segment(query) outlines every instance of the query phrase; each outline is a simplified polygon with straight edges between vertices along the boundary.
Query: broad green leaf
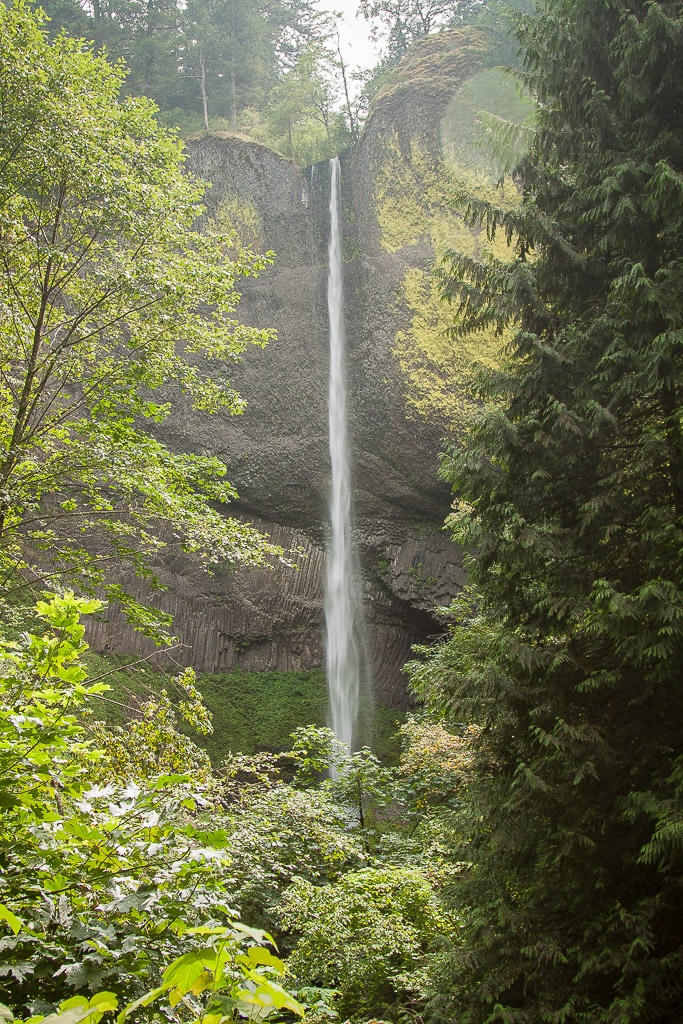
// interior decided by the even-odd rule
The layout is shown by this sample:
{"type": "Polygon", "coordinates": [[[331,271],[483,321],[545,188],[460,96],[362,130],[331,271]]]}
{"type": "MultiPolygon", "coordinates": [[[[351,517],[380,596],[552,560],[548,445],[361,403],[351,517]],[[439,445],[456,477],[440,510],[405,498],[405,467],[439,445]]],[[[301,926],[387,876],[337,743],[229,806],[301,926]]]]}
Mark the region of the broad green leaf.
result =
{"type": "Polygon", "coordinates": [[[114,1010],[118,1008],[118,998],[113,992],[104,991],[96,994],[90,1000],[91,1006],[103,1012],[114,1010]]]}
{"type": "Polygon", "coordinates": [[[182,995],[189,993],[198,994],[210,984],[218,962],[218,954],[211,950],[202,950],[185,954],[173,962],[164,972],[163,977],[165,986],[175,988],[182,995]]]}
{"type": "Polygon", "coordinates": [[[305,1008],[289,993],[276,983],[264,978],[256,972],[250,972],[248,976],[259,985],[253,993],[246,989],[240,989],[237,996],[246,1002],[251,1002],[255,1005],[267,1007],[272,1006],[277,1009],[288,1009],[300,1016],[304,1016],[305,1008]]]}
{"type": "Polygon", "coordinates": [[[243,962],[249,966],[259,965],[272,967],[277,970],[280,974],[284,973],[285,965],[283,961],[271,953],[265,947],[249,947],[246,955],[241,955],[236,958],[239,962],[243,962]]]}
{"type": "Polygon", "coordinates": [[[117,1017],[117,1024],[124,1024],[125,1020],[132,1012],[141,1007],[147,1007],[164,993],[167,992],[170,986],[163,985],[148,992],[129,1004],[121,1011],[117,1017]]]}
{"type": "Polygon", "coordinates": [[[15,935],[17,935],[23,924],[22,920],[18,917],[4,905],[0,903],[0,920],[4,920],[9,926],[15,935]]]}

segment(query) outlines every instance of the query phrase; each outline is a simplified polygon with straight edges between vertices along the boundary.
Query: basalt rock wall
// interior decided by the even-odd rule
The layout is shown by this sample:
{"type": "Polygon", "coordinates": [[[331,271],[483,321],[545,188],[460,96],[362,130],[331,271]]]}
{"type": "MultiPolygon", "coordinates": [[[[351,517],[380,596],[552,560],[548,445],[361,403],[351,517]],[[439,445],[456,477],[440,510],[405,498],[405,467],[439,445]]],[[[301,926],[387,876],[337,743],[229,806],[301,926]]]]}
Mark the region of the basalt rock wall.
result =
{"type": "MultiPolygon", "coordinates": [[[[436,473],[445,436],[457,436],[462,405],[456,382],[487,358],[476,347],[470,352],[435,353],[420,339],[445,334],[431,289],[429,271],[442,246],[463,229],[447,190],[457,164],[448,155],[448,117],[464,85],[483,68],[481,38],[464,30],[431,37],[406,62],[394,84],[377,97],[359,145],[342,158],[348,405],[354,496],[354,535],[359,551],[374,691],[381,702],[404,707],[407,699],[401,668],[412,646],[442,631],[435,609],[455,596],[464,579],[459,553],[442,528],[451,497],[436,473]]],[[[306,669],[323,665],[323,602],[329,468],[327,411],[328,329],[326,301],[329,173],[326,163],[304,171],[289,160],[250,141],[229,135],[207,134],[188,143],[188,169],[211,184],[204,223],[235,224],[243,242],[277,253],[274,267],[244,283],[239,315],[244,322],[277,328],[277,339],[265,349],[248,351],[232,378],[249,405],[242,417],[204,416],[177,402],[160,433],[175,450],[206,452],[221,457],[240,496],[228,511],[255,524],[295,555],[296,570],[279,564],[270,570],[222,570],[210,577],[172,541],[158,569],[168,589],[161,603],[171,613],[184,647],[180,657],[201,669],[306,669]]],[[[97,648],[143,649],[146,644],[112,621],[95,626],[91,639],[97,648]]]]}

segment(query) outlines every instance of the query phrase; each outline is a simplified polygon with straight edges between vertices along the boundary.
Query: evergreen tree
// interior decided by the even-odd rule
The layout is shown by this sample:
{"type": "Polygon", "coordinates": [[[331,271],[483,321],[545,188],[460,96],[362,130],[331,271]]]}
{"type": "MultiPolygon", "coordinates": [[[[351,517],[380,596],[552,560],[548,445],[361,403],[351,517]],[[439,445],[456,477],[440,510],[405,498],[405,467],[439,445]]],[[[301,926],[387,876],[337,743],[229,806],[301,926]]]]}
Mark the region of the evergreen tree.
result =
{"type": "Polygon", "coordinates": [[[466,21],[483,8],[485,0],[360,0],[359,13],[373,24],[372,35],[376,40],[381,34],[386,40],[386,50],[384,62],[395,64],[404,56],[410,45],[418,39],[437,30],[466,21]]]}
{"type": "Polygon", "coordinates": [[[63,31],[73,37],[86,37],[90,39],[94,38],[92,30],[93,19],[83,9],[77,0],[43,0],[40,6],[49,19],[48,27],[50,36],[54,37],[63,31]]]}
{"type": "Polygon", "coordinates": [[[170,122],[179,114],[201,115],[201,121],[208,130],[209,118],[224,118],[236,129],[239,116],[247,107],[263,111],[283,75],[292,70],[307,50],[321,52],[332,31],[334,17],[317,10],[312,0],[125,0],[45,0],[41,5],[50,20],[50,33],[53,37],[63,30],[72,36],[82,37],[105,50],[109,61],[124,60],[128,71],[123,88],[128,95],[144,95],[154,100],[170,122]]]}
{"type": "MultiPolygon", "coordinates": [[[[260,3],[249,0],[234,0],[215,2],[192,0],[186,6],[183,16],[184,41],[183,56],[183,74],[195,78],[200,86],[204,111],[204,125],[208,128],[208,117],[216,115],[229,119],[231,126],[236,129],[239,111],[246,106],[262,106],[266,96],[277,80],[277,59],[271,34],[260,3]]],[[[190,101],[196,103],[194,91],[190,101]]]]}
{"type": "Polygon", "coordinates": [[[471,864],[449,894],[461,920],[458,942],[441,962],[431,1017],[460,1024],[564,1022],[668,1024],[679,1019],[683,987],[683,578],[683,447],[681,433],[683,347],[683,3],[666,0],[544,0],[537,15],[521,18],[519,32],[526,54],[524,78],[540,102],[529,153],[516,167],[524,199],[517,212],[470,200],[470,216],[508,234],[515,256],[508,264],[468,259],[453,253],[441,279],[445,293],[458,307],[458,329],[516,325],[507,365],[481,387],[482,408],[465,444],[450,454],[444,469],[459,495],[452,523],[457,539],[470,546],[474,597],[448,642],[414,674],[417,691],[456,720],[478,724],[478,767],[457,859],[471,864]]]}

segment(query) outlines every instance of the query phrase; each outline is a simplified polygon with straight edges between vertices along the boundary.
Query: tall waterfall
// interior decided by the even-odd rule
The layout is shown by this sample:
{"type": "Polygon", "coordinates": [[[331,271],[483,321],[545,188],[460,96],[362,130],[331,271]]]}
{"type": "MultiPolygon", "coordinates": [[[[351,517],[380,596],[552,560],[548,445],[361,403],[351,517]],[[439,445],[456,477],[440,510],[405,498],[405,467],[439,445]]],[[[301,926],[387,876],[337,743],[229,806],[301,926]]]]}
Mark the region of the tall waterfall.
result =
{"type": "Polygon", "coordinates": [[[328,556],[325,606],[327,675],[331,710],[331,724],[337,738],[352,751],[358,716],[360,689],[360,653],[357,639],[360,626],[360,599],[351,534],[350,474],[346,411],[345,353],[343,314],[343,289],[340,232],[340,166],[338,158],[330,160],[331,171],[328,300],[330,335],[329,401],[329,431],[331,466],[331,488],[330,505],[331,535],[328,556]]]}

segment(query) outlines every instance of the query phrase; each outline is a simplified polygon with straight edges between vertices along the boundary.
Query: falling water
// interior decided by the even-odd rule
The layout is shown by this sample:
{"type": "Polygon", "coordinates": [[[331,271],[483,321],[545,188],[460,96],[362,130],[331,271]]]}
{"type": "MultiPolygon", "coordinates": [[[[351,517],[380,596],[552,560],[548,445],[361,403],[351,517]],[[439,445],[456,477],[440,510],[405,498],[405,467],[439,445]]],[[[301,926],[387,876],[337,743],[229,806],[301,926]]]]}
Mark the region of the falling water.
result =
{"type": "Polygon", "coordinates": [[[331,536],[328,556],[325,610],[327,642],[326,652],[332,728],[338,740],[352,750],[358,715],[360,686],[360,655],[356,637],[360,622],[360,597],[356,583],[355,560],[351,537],[350,475],[347,432],[341,247],[340,242],[340,167],[338,158],[330,161],[331,172],[328,301],[330,332],[329,407],[329,430],[331,465],[331,491],[330,502],[331,536]]]}

